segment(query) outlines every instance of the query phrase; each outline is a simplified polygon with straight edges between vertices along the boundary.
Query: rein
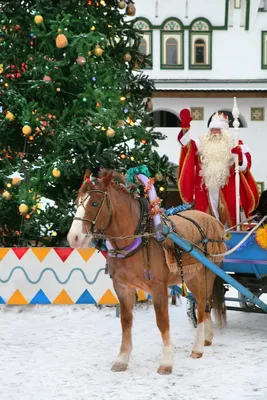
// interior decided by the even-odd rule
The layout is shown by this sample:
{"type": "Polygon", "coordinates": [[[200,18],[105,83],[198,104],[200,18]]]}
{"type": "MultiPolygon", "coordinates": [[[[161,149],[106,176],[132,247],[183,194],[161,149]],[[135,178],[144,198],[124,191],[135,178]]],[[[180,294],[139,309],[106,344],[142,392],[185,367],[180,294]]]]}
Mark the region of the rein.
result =
{"type": "Polygon", "coordinates": [[[107,192],[99,189],[91,189],[87,194],[87,195],[80,203],[77,208],[82,206],[85,212],[85,218],[74,217],[74,220],[82,222],[88,222],[92,224],[91,233],[95,239],[102,241],[106,240],[106,244],[109,256],[121,258],[128,258],[134,254],[147,244],[150,237],[156,237],[156,234],[148,233],[147,230],[149,223],[148,201],[143,198],[137,198],[140,206],[140,217],[135,231],[133,235],[118,237],[107,236],[104,232],[107,230],[111,223],[112,217],[112,206],[107,192]],[[94,217],[89,213],[84,203],[90,198],[91,193],[99,193],[103,194],[103,197],[96,213],[94,217]],[[106,200],[107,204],[109,216],[107,226],[99,233],[93,231],[96,224],[106,200]],[[111,241],[122,240],[126,239],[133,239],[133,242],[128,246],[122,249],[117,249],[112,246],[111,241]]]}
{"type": "Polygon", "coordinates": [[[111,222],[112,215],[111,210],[111,204],[106,191],[103,191],[99,189],[91,189],[88,193],[87,198],[86,196],[85,200],[81,200],[81,201],[77,208],[81,207],[82,206],[85,211],[85,215],[87,214],[90,218],[92,217],[84,205],[84,201],[85,201],[90,198],[91,193],[100,193],[104,195],[102,200],[101,201],[100,206],[94,218],[94,219],[75,217],[74,216],[74,220],[75,220],[83,222],[89,222],[92,224],[92,228],[91,232],[93,233],[93,230],[96,223],[103,207],[105,200],[107,201],[107,205],[109,214],[109,220],[107,226],[103,231],[105,231],[109,226],[111,222]]]}

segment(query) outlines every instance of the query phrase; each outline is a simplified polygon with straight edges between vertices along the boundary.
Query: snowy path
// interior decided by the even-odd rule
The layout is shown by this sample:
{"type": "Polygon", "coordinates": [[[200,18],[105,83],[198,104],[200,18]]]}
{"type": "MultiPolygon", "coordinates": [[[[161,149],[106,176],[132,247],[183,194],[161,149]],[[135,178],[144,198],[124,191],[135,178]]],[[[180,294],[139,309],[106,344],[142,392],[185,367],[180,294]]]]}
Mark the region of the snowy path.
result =
{"type": "Polygon", "coordinates": [[[193,360],[189,358],[194,332],[187,319],[184,307],[170,306],[171,329],[173,342],[175,346],[175,366],[172,376],[160,376],[156,373],[161,355],[161,339],[155,323],[153,308],[147,304],[134,310],[134,350],[129,370],[124,373],[115,374],[109,370],[119,350],[120,336],[120,323],[112,308],[97,309],[93,306],[86,307],[68,306],[49,306],[0,308],[0,400],[7,400],[177,400],[247,400],[267,400],[267,316],[228,312],[228,328],[222,333],[217,330],[213,347],[207,348],[202,360],[193,360]]]}

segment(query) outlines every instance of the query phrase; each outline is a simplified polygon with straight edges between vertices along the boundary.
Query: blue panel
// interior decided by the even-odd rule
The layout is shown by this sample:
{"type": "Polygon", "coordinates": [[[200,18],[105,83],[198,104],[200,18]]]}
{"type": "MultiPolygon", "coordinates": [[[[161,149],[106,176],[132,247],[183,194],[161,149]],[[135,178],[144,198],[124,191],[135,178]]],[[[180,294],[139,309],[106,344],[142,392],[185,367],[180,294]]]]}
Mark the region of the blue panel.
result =
{"type": "MultiPolygon", "coordinates": [[[[255,234],[251,234],[253,235],[247,239],[236,251],[229,255],[224,258],[227,259],[238,259],[261,260],[266,266],[266,273],[267,271],[267,251],[258,245],[255,238],[255,234]]],[[[228,249],[230,249],[237,245],[249,232],[238,232],[234,231],[228,233],[232,236],[226,242],[228,249]]]]}
{"type": "Polygon", "coordinates": [[[31,301],[30,304],[51,304],[50,300],[47,297],[44,292],[40,289],[38,292],[31,301]]]}
{"type": "Polygon", "coordinates": [[[6,303],[0,295],[0,304],[6,304],[6,303]]]}
{"type": "Polygon", "coordinates": [[[94,298],[92,296],[88,291],[87,288],[76,302],[76,304],[96,304],[96,302],[94,298]]]}

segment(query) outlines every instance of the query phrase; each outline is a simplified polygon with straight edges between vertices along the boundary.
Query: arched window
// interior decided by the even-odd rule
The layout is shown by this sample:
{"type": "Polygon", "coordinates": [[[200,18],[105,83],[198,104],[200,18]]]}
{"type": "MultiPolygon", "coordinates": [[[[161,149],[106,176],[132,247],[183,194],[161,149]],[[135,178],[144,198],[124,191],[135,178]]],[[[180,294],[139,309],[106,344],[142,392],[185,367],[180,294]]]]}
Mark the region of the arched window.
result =
{"type": "Polygon", "coordinates": [[[170,112],[166,111],[159,110],[150,114],[150,121],[149,126],[157,125],[159,127],[164,127],[168,128],[175,127],[180,127],[181,123],[180,119],[174,114],[170,112]]]}
{"type": "MultiPolygon", "coordinates": [[[[233,116],[231,111],[219,110],[218,113],[223,113],[223,114],[228,116],[229,122],[229,128],[233,128],[234,117],[233,116]]],[[[245,123],[246,122],[242,121],[242,118],[238,118],[239,123],[239,125],[240,123],[239,128],[241,128],[245,127],[245,123]]],[[[209,118],[208,125],[208,127],[210,123],[213,115],[209,118]]]]}
{"type": "Polygon", "coordinates": [[[173,38],[169,38],[166,42],[166,56],[167,64],[170,65],[177,65],[178,63],[178,42],[177,40],[173,38]]]}
{"type": "Polygon", "coordinates": [[[148,55],[148,50],[147,41],[143,38],[142,37],[139,48],[140,53],[145,54],[143,55],[148,55]]]}
{"type": "Polygon", "coordinates": [[[197,64],[206,64],[206,44],[204,40],[202,39],[197,39],[194,44],[194,63],[197,64]]]}

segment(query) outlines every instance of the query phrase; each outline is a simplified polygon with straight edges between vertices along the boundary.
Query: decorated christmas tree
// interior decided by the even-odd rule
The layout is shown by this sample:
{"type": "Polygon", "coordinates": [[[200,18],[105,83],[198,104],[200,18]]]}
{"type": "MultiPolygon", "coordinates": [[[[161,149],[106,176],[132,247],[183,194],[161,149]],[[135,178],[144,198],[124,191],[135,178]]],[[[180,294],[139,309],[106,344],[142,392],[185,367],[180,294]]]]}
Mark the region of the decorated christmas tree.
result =
{"type": "Polygon", "coordinates": [[[0,246],[16,246],[35,245],[64,246],[73,213],[75,196],[87,167],[96,175],[102,166],[126,172],[128,168],[144,163],[148,166],[160,193],[165,194],[167,181],[172,175],[172,168],[166,157],[160,158],[153,148],[158,145],[157,141],[165,137],[147,126],[152,103],[150,98],[154,84],[140,70],[150,62],[149,58],[139,52],[140,34],[133,26],[135,10],[133,2],[110,0],[101,1],[85,0],[6,0],[0,2],[0,191],[0,246]]]}

